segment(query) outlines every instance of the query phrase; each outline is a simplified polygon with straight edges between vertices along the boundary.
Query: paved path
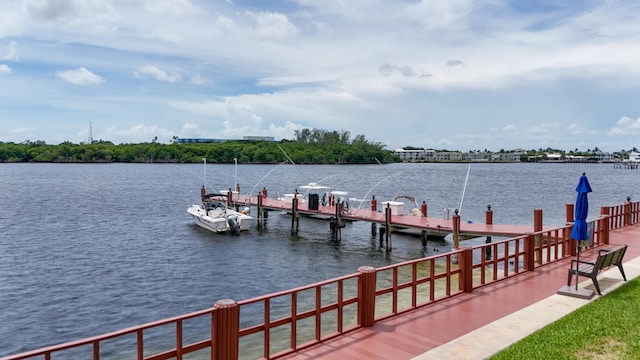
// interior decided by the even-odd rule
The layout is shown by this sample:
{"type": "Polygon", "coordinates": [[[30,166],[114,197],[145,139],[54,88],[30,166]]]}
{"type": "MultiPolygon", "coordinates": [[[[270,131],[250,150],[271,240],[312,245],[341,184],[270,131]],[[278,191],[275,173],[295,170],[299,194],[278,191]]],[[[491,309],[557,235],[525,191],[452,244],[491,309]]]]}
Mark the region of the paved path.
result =
{"type": "MultiPolygon", "coordinates": [[[[473,331],[412,359],[418,360],[451,358],[458,360],[474,360],[487,358],[523,338],[561,318],[573,311],[600,297],[596,295],[588,301],[580,298],[556,294],[473,331]]],[[[603,273],[598,277],[603,296],[624,284],[618,269],[615,267],[603,273]]],[[[625,262],[623,266],[628,281],[640,276],[640,258],[636,258],[630,261],[625,262]]],[[[593,290],[592,280],[588,279],[580,283],[578,287],[593,290]]]]}

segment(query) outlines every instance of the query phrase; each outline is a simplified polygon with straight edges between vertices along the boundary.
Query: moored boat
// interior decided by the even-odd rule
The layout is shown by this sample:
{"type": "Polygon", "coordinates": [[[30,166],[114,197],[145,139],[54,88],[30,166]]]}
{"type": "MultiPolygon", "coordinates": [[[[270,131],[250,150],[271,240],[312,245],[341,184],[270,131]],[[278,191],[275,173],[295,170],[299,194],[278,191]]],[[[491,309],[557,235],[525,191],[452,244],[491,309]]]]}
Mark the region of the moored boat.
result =
{"type": "Polygon", "coordinates": [[[194,219],[195,224],[214,233],[222,233],[226,232],[237,233],[241,231],[245,231],[250,229],[253,218],[249,214],[251,208],[245,207],[241,212],[232,209],[228,207],[228,196],[224,194],[204,194],[201,203],[192,205],[186,210],[194,219]]]}

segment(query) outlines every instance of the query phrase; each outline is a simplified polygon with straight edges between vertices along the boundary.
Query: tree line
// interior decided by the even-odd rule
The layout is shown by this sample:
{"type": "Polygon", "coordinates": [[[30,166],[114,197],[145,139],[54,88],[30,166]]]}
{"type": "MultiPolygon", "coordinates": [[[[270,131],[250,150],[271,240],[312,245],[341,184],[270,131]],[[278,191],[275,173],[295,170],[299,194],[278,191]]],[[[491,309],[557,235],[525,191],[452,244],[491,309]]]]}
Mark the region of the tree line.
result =
{"type": "Polygon", "coordinates": [[[369,141],[362,135],[358,135],[351,141],[349,131],[338,132],[314,129],[295,130],[295,140],[268,141],[236,140],[207,143],[180,143],[175,139],[169,144],[158,143],[155,138],[152,142],[133,144],[114,144],[109,141],[98,140],[91,143],[75,144],[67,141],[56,145],[47,144],[43,141],[25,141],[21,143],[0,142],[0,162],[99,163],[121,162],[128,163],[200,163],[204,157],[210,163],[231,163],[236,159],[240,163],[273,164],[288,161],[298,164],[361,164],[381,162],[386,163],[400,161],[391,151],[384,149],[384,144],[369,141]]]}

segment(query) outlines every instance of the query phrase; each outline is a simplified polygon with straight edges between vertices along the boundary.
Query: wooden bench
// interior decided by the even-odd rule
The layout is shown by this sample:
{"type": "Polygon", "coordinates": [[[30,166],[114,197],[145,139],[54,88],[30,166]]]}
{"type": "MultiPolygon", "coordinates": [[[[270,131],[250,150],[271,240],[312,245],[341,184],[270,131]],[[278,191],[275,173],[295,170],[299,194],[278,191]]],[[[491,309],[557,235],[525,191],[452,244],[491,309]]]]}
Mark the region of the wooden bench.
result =
{"type": "Polygon", "coordinates": [[[597,279],[597,276],[600,271],[614,265],[618,267],[623,277],[624,281],[627,281],[622,265],[622,261],[628,245],[624,245],[614,249],[602,249],[598,251],[598,256],[595,261],[571,260],[571,267],[568,271],[568,281],[567,285],[570,286],[574,275],[578,275],[588,277],[592,280],[595,287],[599,295],[602,295],[600,289],[597,279]],[[579,265],[576,267],[576,262],[579,265]]]}

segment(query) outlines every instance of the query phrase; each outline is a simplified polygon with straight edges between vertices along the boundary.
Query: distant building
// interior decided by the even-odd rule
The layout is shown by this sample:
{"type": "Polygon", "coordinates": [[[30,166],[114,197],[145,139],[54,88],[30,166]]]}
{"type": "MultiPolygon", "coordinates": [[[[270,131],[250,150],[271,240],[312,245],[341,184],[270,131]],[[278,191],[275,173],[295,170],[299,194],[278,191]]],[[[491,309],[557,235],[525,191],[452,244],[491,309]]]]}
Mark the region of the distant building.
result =
{"type": "Polygon", "coordinates": [[[176,143],[221,143],[231,141],[266,141],[275,142],[274,138],[269,136],[243,136],[243,140],[231,139],[218,139],[196,138],[178,138],[176,143]]]}
{"type": "Polygon", "coordinates": [[[266,141],[275,142],[274,137],[266,136],[243,136],[243,140],[248,141],[266,141]]]}
{"type": "Polygon", "coordinates": [[[195,138],[178,138],[176,143],[219,143],[229,141],[225,139],[215,139],[195,138]]]}
{"type": "Polygon", "coordinates": [[[394,151],[394,154],[399,156],[402,161],[410,162],[414,162],[419,160],[423,160],[425,156],[425,150],[423,149],[416,149],[406,150],[402,148],[399,148],[394,151]]]}

